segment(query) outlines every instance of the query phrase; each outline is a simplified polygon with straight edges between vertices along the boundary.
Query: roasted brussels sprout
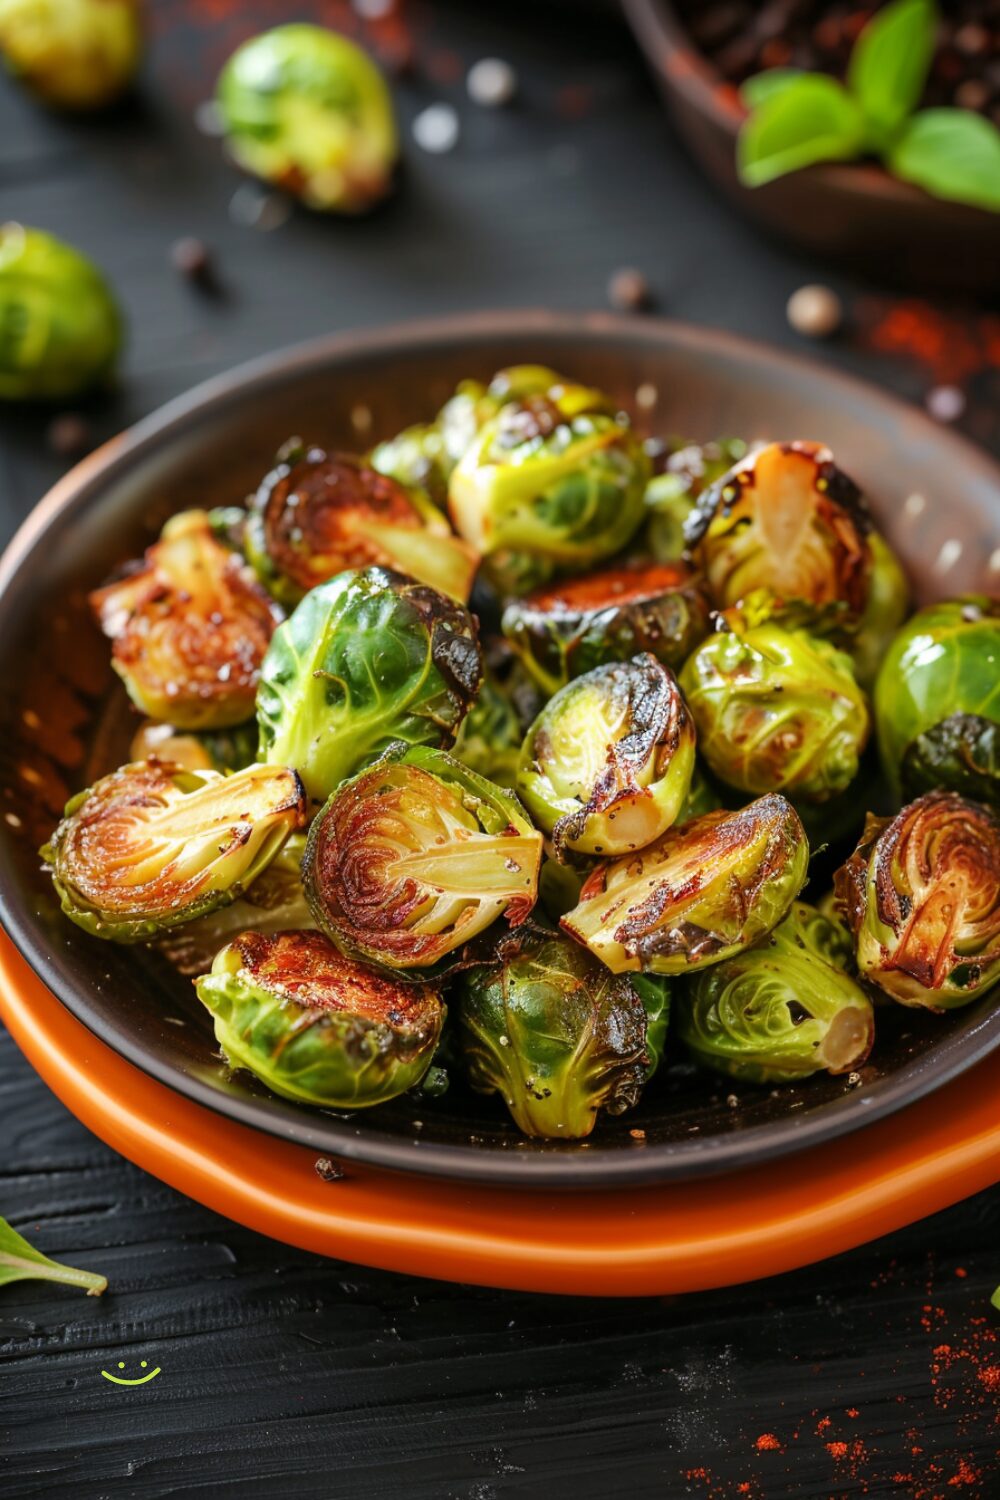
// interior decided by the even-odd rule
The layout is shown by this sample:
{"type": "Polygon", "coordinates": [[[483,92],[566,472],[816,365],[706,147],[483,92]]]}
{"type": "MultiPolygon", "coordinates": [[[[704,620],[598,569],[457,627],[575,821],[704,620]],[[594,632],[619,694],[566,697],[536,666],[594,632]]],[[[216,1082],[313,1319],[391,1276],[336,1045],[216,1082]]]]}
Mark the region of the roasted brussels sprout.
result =
{"type": "Polygon", "coordinates": [[[453,749],[454,756],[470,769],[497,785],[507,788],[515,787],[523,737],[520,721],[516,710],[503,688],[491,674],[487,671],[476,699],[462,724],[453,749]]]}
{"type": "Polygon", "coordinates": [[[73,396],[112,378],[122,339],[122,319],[110,289],[98,269],[75,249],[42,231],[10,222],[0,225],[0,400],[51,399],[73,396]]]}
{"type": "Polygon", "coordinates": [[[537,826],[551,835],[557,859],[568,849],[591,855],[621,854],[646,846],[665,832],[676,818],[688,795],[695,758],[695,731],[673,675],[647,652],[623,663],[608,663],[567,684],[546,705],[524,739],[516,786],[537,826]]]}
{"type": "Polygon", "coordinates": [[[984,996],[1000,979],[1000,819],[989,809],[950,792],[935,791],[918,798],[891,819],[869,818],[860,844],[836,876],[837,903],[854,936],[857,964],[861,974],[902,1004],[934,1010],[952,1009],[984,996]]]}
{"type": "Polygon", "coordinates": [[[594,408],[598,396],[574,387],[558,387],[508,403],[478,433],[450,476],[449,509],[456,528],[481,554],[518,553],[550,560],[565,568],[584,568],[621,549],[641,522],[649,462],[639,442],[625,422],[594,408]]]}
{"type": "Polygon", "coordinates": [[[245,552],[261,580],[284,605],[294,607],[311,588],[348,569],[375,565],[393,568],[464,603],[468,600],[478,560],[470,545],[454,535],[442,515],[429,501],[356,458],[294,443],[287,446],[277,466],[265,477],[253,501],[245,530],[245,552]]]}
{"type": "Polygon", "coordinates": [[[680,824],[722,807],[723,803],[716,786],[700,764],[696,756],[688,792],[675,820],[675,824],[680,824]]]}
{"type": "Polygon", "coordinates": [[[856,678],[866,692],[871,692],[880,666],[893,637],[906,618],[909,604],[909,584],[899,559],[879,532],[872,530],[867,534],[873,560],[868,598],[856,633],[844,642],[854,660],[856,678]]]}
{"type": "Polygon", "coordinates": [[[396,745],[377,763],[339,787],[313,823],[303,868],[305,886],[316,921],[344,953],[391,970],[442,972],[459,961],[461,947],[505,913],[512,926],[525,918],[535,902],[542,841],[513,795],[477,776],[448,754],[422,746],[396,745]]]}
{"type": "Polygon", "coordinates": [[[504,940],[494,962],[470,970],[462,975],[458,1001],[459,1041],[471,1087],[484,1094],[500,1092],[521,1132],[533,1137],[576,1139],[590,1135],[599,1112],[618,1115],[638,1102],[653,1062],[662,1053],[668,1006],[666,982],[612,975],[582,948],[559,934],[537,932],[504,940]],[[636,985],[648,985],[649,1013],[636,985]],[[653,1046],[646,1046],[649,1031],[653,1031],[653,1046]]]}
{"type": "Polygon", "coordinates": [[[679,562],[684,557],[687,546],[684,534],[685,524],[699,494],[719,479],[747,453],[747,444],[740,439],[722,439],[702,445],[688,443],[674,447],[661,461],[663,466],[648,483],[644,498],[647,522],[644,534],[648,550],[658,563],[679,562]]]}
{"type": "Polygon", "coordinates": [[[839,1075],[862,1065],[874,1041],[874,1017],[871,1002],[834,956],[842,953],[843,932],[809,905],[795,901],[786,917],[754,946],[697,974],[676,998],[674,1012],[677,1033],[699,1063],[731,1077],[757,1083],[789,1082],[823,1071],[839,1075]]]}
{"type": "Polygon", "coordinates": [[[71,110],[101,109],[119,96],[132,79],[140,61],[142,42],[139,0],[0,0],[0,51],[8,69],[48,105],[71,110]]]}
{"type": "Polygon", "coordinates": [[[320,26],[288,23],[249,39],[229,58],[218,80],[217,99],[230,154],[244,170],[301,198],[312,209],[348,213],[364,212],[388,193],[398,152],[398,139],[389,89],[374,62],[350,40],[320,26]]]}
{"type": "Polygon", "coordinates": [[[794,798],[823,802],[844,789],[854,779],[871,724],[865,699],[856,682],[850,657],[828,642],[799,630],[789,630],[769,618],[759,621],[733,609],[720,618],[721,629],[704,641],[686,662],[680,677],[681,688],[697,729],[699,751],[714,774],[727,785],[755,794],[779,790],[794,798]]]}
{"type": "Polygon", "coordinates": [[[170,762],[190,771],[207,770],[230,772],[246,768],[256,760],[258,745],[258,732],[254,720],[227,730],[186,733],[172,725],[153,720],[144,720],[132,738],[129,757],[131,761],[154,759],[170,762]]]}
{"type": "Polygon", "coordinates": [[[503,613],[502,630],[542,690],[550,695],[571,680],[606,662],[620,661],[640,652],[650,652],[666,666],[678,668],[709,630],[708,607],[698,582],[683,564],[656,564],[639,567],[617,567],[559,584],[510,602],[503,613]]]}
{"type": "Polygon", "coordinates": [[[737,605],[758,589],[765,589],[780,600],[808,605],[825,628],[854,626],[862,617],[868,600],[872,565],[868,513],[859,489],[836,465],[828,447],[811,442],[781,442],[753,451],[700,496],[685,526],[685,537],[705,575],[714,602],[720,607],[737,605]]]}
{"type": "Polygon", "coordinates": [[[269,763],[295,765],[313,802],[323,802],[341,781],[398,740],[413,744],[450,745],[480,685],[482,665],[475,623],[463,607],[434,590],[386,569],[371,567],[356,573],[346,572],[312,590],[276,633],[263,663],[258,698],[261,757],[269,763]]]}
{"type": "Polygon", "coordinates": [[[164,528],[159,542],[147,550],[143,563],[90,596],[103,631],[113,641],[112,660],[134,703],[143,713],[183,730],[218,729],[240,724],[253,716],[261,663],[281,615],[241,558],[215,539],[205,511],[194,510],[175,515],[164,528]]]}
{"type": "Polygon", "coordinates": [[[694,971],[732,956],[770,931],[784,917],[805,881],[809,856],[808,842],[796,811],[781,795],[770,794],[735,812],[713,811],[670,830],[657,843],[638,852],[597,866],[587,878],[578,905],[563,917],[561,925],[615,973],[637,970],[670,975],[694,971]]]}
{"type": "Polygon", "coordinates": [[[445,1011],[439,993],[429,985],[405,985],[343,957],[324,934],[307,930],[266,935],[255,931],[245,932],[218,953],[210,971],[195,982],[199,997],[214,1018],[215,1036],[230,1066],[247,1068],[279,1095],[338,1110],[368,1107],[390,1100],[418,1083],[428,1069],[441,1033],[445,1011]]]}
{"type": "Polygon", "coordinates": [[[876,680],[874,703],[879,750],[884,770],[896,797],[940,786],[1000,807],[1000,599],[976,596],[933,604],[919,611],[893,639],[876,680]]]}
{"type": "Polygon", "coordinates": [[[91,934],[121,942],[147,941],[168,927],[190,920],[239,897],[276,856],[290,834],[304,823],[304,793],[296,773],[288,768],[255,766],[229,777],[207,771],[192,773],[169,763],[154,760],[127,764],[71,799],[43,854],[66,915],[91,934]]]}

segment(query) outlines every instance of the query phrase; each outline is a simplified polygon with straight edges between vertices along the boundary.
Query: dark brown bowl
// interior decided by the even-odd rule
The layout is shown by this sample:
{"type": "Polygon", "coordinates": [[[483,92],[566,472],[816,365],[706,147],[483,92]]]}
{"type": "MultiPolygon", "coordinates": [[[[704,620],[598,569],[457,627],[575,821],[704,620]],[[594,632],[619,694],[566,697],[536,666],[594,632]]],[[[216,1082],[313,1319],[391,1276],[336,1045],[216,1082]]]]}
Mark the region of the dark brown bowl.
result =
{"type": "Polygon", "coordinates": [[[233,1118],[338,1157],[410,1171],[546,1187],[634,1185],[733,1169],[835,1137],[899,1108],[955,1076],[1000,1042],[1000,1012],[985,1002],[943,1018],[890,1007],[880,1014],[878,1044],[857,1088],[827,1076],[778,1090],[731,1087],[677,1061],[650,1089],[637,1112],[602,1122],[586,1144],[528,1142],[519,1136],[500,1104],[458,1086],[436,1104],[404,1099],[360,1115],[340,1116],[279,1100],[244,1074],[228,1074],[191,986],[154,955],[87,937],[60,914],[36,853],[70,793],[123,759],[124,693],[111,680],[106,646],[87,615],[86,592],[151,540],[167,515],[190,504],[240,502],[266,468],[278,444],[292,432],[355,448],[432,413],[458,380],[516,361],[544,361],[609,390],[630,409],[651,429],[707,438],[719,433],[825,439],[872,497],[883,526],[909,565],[921,597],[990,586],[1000,573],[1000,475],[984,453],[876,389],[783,354],[721,334],[657,321],[530,312],[487,314],[321,341],[260,361],[202,386],[129,431],[69,474],[31,515],[0,564],[0,914],[25,957],[64,1004],[110,1046],[172,1088],[233,1118]]]}
{"type": "Polygon", "coordinates": [[[756,189],[743,186],[736,173],[736,137],[745,113],[736,92],[694,46],[669,0],[623,0],[625,12],[681,135],[711,178],[753,219],[773,234],[822,257],[874,275],[892,285],[995,296],[1000,288],[1000,214],[938,199],[894,178],[875,164],[823,164],[803,170],[756,189]]]}

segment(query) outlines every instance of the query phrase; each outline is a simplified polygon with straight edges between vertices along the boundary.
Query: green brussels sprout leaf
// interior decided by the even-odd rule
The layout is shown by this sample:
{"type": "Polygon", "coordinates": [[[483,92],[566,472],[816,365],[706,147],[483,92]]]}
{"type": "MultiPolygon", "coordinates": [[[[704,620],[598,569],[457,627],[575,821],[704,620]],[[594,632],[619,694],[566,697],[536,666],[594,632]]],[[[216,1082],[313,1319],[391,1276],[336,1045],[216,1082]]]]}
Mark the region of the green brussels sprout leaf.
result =
{"type": "Polygon", "coordinates": [[[107,1287],[107,1278],[98,1273],[75,1269],[49,1259],[31,1246],[4,1218],[0,1217],[0,1286],[27,1279],[34,1279],[58,1282],[84,1289],[88,1296],[101,1296],[107,1287]]]}

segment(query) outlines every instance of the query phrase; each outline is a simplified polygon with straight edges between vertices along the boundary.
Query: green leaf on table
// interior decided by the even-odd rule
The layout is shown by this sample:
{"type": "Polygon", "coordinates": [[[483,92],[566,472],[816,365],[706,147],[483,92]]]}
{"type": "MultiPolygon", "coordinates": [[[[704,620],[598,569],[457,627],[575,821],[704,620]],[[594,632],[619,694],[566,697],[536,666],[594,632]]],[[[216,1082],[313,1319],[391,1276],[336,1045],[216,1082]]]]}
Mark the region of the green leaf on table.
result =
{"type": "Polygon", "coordinates": [[[940,108],[920,112],[912,117],[898,141],[886,157],[887,165],[896,176],[920,187],[936,197],[1000,212],[1000,130],[981,115],[962,109],[940,108]]]}
{"type": "Polygon", "coordinates": [[[804,74],[767,98],[744,122],[738,139],[737,158],[741,180],[752,188],[818,162],[852,159],[863,149],[865,138],[864,120],[857,103],[840,83],[824,74],[804,74]]]}
{"type": "Polygon", "coordinates": [[[739,94],[740,100],[748,110],[756,109],[767,100],[803,75],[802,70],[793,68],[772,68],[747,78],[740,87],[739,94]]]}
{"type": "Polygon", "coordinates": [[[878,11],[862,30],[852,51],[848,67],[847,81],[872,132],[874,144],[884,147],[920,102],[935,48],[937,14],[933,0],[895,0],[891,4],[878,11]]]}
{"type": "Polygon", "coordinates": [[[993,1293],[990,1300],[993,1307],[999,1311],[1000,1311],[1000,1286],[993,1293]]]}
{"type": "Polygon", "coordinates": [[[75,1269],[53,1261],[38,1252],[0,1216],[0,1285],[24,1279],[36,1279],[56,1281],[86,1289],[88,1295],[100,1296],[107,1288],[107,1278],[96,1273],[75,1269]]]}

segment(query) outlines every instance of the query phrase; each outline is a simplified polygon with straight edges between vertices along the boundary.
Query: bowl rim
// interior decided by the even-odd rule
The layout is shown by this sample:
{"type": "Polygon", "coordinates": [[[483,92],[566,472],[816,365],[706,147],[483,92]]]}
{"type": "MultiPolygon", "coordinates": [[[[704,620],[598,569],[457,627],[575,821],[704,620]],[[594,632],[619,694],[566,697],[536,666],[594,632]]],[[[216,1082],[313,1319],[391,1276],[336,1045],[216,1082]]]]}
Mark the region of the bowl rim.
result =
{"type": "MultiPolygon", "coordinates": [[[[919,1100],[1000,1045],[1000,1023],[992,1038],[981,1035],[995,1017],[988,1016],[953,1043],[950,1062],[928,1069],[920,1058],[907,1070],[880,1079],[869,1091],[852,1091],[813,1114],[764,1122],[726,1136],[693,1136],[632,1151],[618,1145],[566,1151],[567,1142],[537,1152],[489,1149],[372,1132],[325,1115],[315,1128],[304,1108],[292,1127],[253,1098],[223,1095],[211,1083],[164,1060],[124,1032],[95,1018],[72,985],[64,983],[34,920],[9,900],[8,873],[0,869],[0,923],[35,973],[71,1014],[120,1055],[175,1091],[239,1122],[353,1162],[409,1173],[547,1189],[625,1188],[715,1175],[772,1160],[838,1138],[919,1100]]],[[[64,520],[88,504],[104,483],[136,458],[171,443],[175,435],[252,394],[351,360],[413,350],[432,358],[435,348],[453,352],[486,339],[525,341],[548,334],[586,342],[607,338],[727,356],[805,375],[856,396],[862,391],[868,411],[880,408],[935,433],[935,442],[1000,490],[1000,468],[986,451],[950,429],[940,428],[914,406],[868,382],[794,353],[717,329],[646,316],[505,309],[450,315],[319,337],[269,353],[214,376],[160,407],[77,464],[41,499],[16,532],[0,559],[0,620],[10,605],[8,592],[54,522],[64,520]]]]}

